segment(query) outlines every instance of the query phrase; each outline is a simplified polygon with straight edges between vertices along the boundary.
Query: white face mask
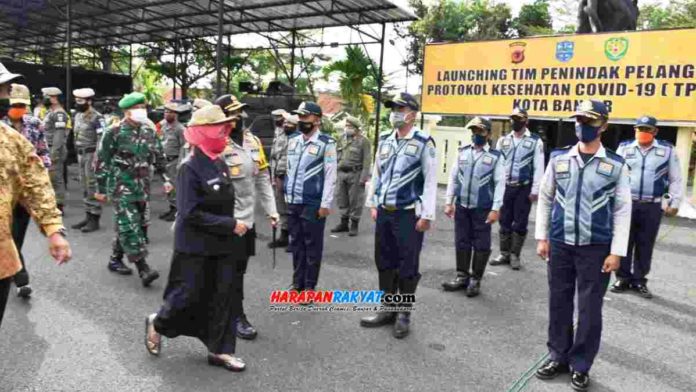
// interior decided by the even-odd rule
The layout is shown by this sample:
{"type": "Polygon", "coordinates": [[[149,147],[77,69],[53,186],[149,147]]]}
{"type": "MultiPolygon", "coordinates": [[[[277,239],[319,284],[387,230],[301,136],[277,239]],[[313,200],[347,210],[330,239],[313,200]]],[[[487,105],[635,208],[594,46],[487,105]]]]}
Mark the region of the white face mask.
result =
{"type": "Polygon", "coordinates": [[[132,120],[139,123],[145,123],[148,121],[147,110],[143,108],[137,108],[139,109],[134,109],[130,110],[130,116],[131,120],[132,120]]]}
{"type": "Polygon", "coordinates": [[[346,127],[345,130],[346,136],[351,137],[355,135],[356,131],[354,128],[350,127],[346,127]]]}
{"type": "Polygon", "coordinates": [[[391,124],[393,127],[398,129],[402,127],[406,124],[405,118],[407,114],[400,112],[396,112],[392,111],[390,114],[389,120],[391,124]]]}

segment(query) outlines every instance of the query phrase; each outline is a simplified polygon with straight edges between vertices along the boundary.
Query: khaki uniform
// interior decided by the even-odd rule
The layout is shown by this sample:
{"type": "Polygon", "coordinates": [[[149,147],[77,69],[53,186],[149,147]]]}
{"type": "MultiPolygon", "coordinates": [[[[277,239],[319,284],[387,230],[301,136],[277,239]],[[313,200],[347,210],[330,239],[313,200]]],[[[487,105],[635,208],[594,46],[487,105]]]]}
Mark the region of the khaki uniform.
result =
{"type": "Polygon", "coordinates": [[[288,137],[282,127],[277,127],[275,131],[275,136],[271,154],[271,168],[275,181],[274,194],[277,208],[280,218],[280,228],[283,230],[288,230],[288,208],[285,200],[284,185],[285,178],[287,171],[287,155],[288,137]]]}
{"type": "Polygon", "coordinates": [[[65,162],[67,158],[67,143],[69,120],[68,114],[61,108],[60,110],[46,112],[44,119],[44,132],[50,153],[52,165],[49,169],[49,174],[55,195],[57,204],[64,204],[65,196],[65,185],[64,178],[65,162]]]}
{"type": "Polygon", "coordinates": [[[97,193],[97,179],[95,173],[96,152],[100,137],[106,127],[105,121],[102,115],[91,107],[90,109],[82,113],[77,113],[75,117],[75,145],[77,150],[80,179],[83,189],[83,196],[86,212],[100,217],[102,209],[101,204],[94,198],[94,194],[97,193]]]}
{"type": "Polygon", "coordinates": [[[337,146],[338,160],[338,172],[336,192],[336,197],[338,206],[342,211],[342,217],[358,222],[361,216],[363,206],[365,202],[365,182],[369,181],[372,160],[371,147],[370,142],[361,134],[357,134],[352,137],[341,137],[337,146]]]}
{"type": "MultiPolygon", "coordinates": [[[[163,134],[163,147],[164,153],[167,163],[167,174],[170,179],[177,179],[177,168],[179,161],[179,155],[181,150],[185,143],[184,134],[185,128],[180,122],[176,121],[170,124],[166,120],[162,120],[159,124],[163,134]]],[[[176,191],[174,190],[167,194],[167,199],[171,207],[176,207],[176,191]]]]}

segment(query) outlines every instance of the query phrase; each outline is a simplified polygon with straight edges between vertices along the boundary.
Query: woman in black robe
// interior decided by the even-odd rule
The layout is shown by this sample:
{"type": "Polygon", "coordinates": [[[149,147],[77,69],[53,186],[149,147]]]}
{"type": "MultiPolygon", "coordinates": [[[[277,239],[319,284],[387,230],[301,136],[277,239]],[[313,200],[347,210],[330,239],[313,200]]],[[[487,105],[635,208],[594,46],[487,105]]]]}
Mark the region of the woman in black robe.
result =
{"type": "Polygon", "coordinates": [[[145,345],[150,354],[159,355],[161,348],[161,335],[172,338],[182,335],[196,337],[204,343],[208,350],[208,363],[232,371],[242,371],[246,368],[243,361],[235,355],[236,323],[240,313],[241,301],[235,284],[236,276],[235,254],[240,252],[239,243],[233,237],[245,235],[246,227],[234,218],[234,189],[231,182],[227,165],[219,156],[224,150],[227,138],[237,118],[225,116],[219,106],[214,105],[198,109],[193,115],[185,134],[186,141],[194,148],[180,167],[176,184],[178,213],[176,218],[174,250],[168,283],[164,295],[164,303],[159,311],[147,317],[145,345]]]}

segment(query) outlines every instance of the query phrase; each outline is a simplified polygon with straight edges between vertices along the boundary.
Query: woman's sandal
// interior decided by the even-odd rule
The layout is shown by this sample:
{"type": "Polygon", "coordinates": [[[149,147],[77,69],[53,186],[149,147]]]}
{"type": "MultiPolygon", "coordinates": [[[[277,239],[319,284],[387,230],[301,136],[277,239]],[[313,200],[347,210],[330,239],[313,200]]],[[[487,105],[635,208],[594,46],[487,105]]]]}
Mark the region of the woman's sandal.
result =
{"type": "Polygon", "coordinates": [[[240,358],[232,356],[228,359],[224,359],[217,355],[208,353],[208,363],[213,366],[219,366],[233,372],[239,372],[244,371],[246,366],[244,362],[240,358]]]}
{"type": "Polygon", "coordinates": [[[156,317],[156,312],[146,317],[145,324],[145,342],[146,350],[152,355],[159,356],[161,349],[161,336],[155,332],[159,338],[157,342],[150,340],[150,335],[151,327],[154,332],[154,326],[153,324],[156,317]]]}

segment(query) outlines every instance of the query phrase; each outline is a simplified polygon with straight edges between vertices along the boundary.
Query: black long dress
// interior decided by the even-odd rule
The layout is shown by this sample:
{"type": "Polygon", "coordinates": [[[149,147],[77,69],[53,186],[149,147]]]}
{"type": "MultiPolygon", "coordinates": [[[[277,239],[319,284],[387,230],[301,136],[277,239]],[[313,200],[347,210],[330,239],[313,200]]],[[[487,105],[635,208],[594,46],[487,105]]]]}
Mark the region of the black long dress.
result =
{"type": "Polygon", "coordinates": [[[211,354],[231,354],[235,353],[236,323],[241,309],[241,301],[237,287],[235,255],[243,251],[233,233],[236,223],[234,216],[234,191],[225,162],[219,159],[214,161],[195,148],[192,154],[182,163],[177,179],[177,216],[175,226],[175,241],[168,283],[164,293],[164,303],[154,321],[155,330],[164,336],[172,338],[181,335],[197,337],[206,345],[211,354]]]}

